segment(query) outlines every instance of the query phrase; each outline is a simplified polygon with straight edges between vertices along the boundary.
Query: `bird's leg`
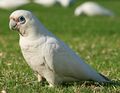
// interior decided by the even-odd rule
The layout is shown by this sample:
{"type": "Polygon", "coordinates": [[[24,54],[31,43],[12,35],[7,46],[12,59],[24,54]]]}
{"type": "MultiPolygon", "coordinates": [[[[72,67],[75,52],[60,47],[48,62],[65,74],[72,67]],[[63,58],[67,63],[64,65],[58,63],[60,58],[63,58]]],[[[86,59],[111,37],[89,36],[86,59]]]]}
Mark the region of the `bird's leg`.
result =
{"type": "Polygon", "coordinates": [[[50,88],[54,87],[54,85],[50,83],[49,82],[49,86],[50,88]]]}
{"type": "Polygon", "coordinates": [[[38,82],[41,82],[45,80],[45,78],[38,73],[36,71],[35,74],[36,78],[37,76],[38,82]]]}
{"type": "Polygon", "coordinates": [[[41,75],[37,74],[38,82],[42,82],[43,78],[41,75]]]}

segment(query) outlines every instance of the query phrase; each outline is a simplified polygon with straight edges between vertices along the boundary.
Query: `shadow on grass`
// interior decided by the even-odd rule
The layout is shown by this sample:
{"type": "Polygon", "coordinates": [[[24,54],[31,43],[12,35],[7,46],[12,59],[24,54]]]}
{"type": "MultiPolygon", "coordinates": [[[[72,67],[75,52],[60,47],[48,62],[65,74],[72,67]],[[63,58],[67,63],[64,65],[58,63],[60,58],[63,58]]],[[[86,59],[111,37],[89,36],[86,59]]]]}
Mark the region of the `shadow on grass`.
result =
{"type": "Polygon", "coordinates": [[[74,82],[66,83],[62,83],[61,87],[67,87],[76,85],[79,86],[83,86],[87,87],[92,86],[99,87],[103,86],[104,87],[114,87],[112,86],[116,87],[120,86],[120,80],[116,81],[104,82],[102,82],[88,81],[74,82]]]}
{"type": "MultiPolygon", "coordinates": [[[[115,81],[115,80],[108,82],[100,82],[90,81],[86,81],[72,82],[65,82],[60,85],[54,87],[63,88],[63,87],[66,88],[73,86],[79,86],[83,87],[81,86],[88,87],[94,87],[92,86],[97,87],[102,87],[100,86],[107,87],[116,87],[120,86],[120,80],[115,81]]],[[[35,81],[31,82],[23,82],[25,83],[21,85],[32,85],[34,83],[39,83],[41,87],[42,85],[44,87],[45,86],[49,86],[48,82],[44,80],[45,81],[39,82],[35,81]]]]}

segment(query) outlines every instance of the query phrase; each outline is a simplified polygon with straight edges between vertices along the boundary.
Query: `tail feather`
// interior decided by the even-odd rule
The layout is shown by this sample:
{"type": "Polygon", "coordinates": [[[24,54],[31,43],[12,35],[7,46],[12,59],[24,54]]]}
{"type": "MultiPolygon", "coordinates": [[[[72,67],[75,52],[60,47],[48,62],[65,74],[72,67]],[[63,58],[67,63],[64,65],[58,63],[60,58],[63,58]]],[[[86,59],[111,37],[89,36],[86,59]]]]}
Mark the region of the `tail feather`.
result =
{"type": "Polygon", "coordinates": [[[111,80],[105,76],[103,74],[99,73],[106,81],[107,82],[100,82],[98,83],[104,86],[112,85],[115,86],[120,86],[120,81],[111,80]]]}
{"type": "Polygon", "coordinates": [[[107,82],[110,82],[111,80],[102,74],[100,72],[99,75],[103,77],[107,82]]]}

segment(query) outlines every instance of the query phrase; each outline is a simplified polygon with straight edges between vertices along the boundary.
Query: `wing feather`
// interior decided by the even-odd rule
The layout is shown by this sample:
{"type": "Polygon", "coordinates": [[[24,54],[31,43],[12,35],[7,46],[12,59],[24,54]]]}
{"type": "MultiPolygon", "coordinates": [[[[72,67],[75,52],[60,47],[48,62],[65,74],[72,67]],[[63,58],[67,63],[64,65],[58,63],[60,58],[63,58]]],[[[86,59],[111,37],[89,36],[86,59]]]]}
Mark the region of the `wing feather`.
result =
{"type": "Polygon", "coordinates": [[[101,80],[104,78],[100,78],[102,77],[94,70],[88,65],[81,60],[69,47],[62,42],[55,41],[53,42],[47,43],[45,49],[45,53],[44,51],[45,55],[44,54],[45,58],[45,59],[49,67],[54,71],[61,76],[72,77],[73,77],[77,79],[84,80],[101,80]]]}

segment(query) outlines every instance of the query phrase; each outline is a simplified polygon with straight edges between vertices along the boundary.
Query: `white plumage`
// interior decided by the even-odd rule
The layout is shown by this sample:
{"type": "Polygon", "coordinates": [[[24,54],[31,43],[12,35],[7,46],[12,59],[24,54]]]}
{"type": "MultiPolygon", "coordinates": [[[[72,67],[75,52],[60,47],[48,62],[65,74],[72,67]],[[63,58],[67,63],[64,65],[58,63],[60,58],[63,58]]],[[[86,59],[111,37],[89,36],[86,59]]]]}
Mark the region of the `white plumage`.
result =
{"type": "Polygon", "coordinates": [[[57,0],[57,1],[60,5],[64,7],[68,7],[73,1],[74,3],[74,0],[57,0]]]}
{"type": "Polygon", "coordinates": [[[34,0],[34,3],[36,3],[44,6],[47,7],[53,6],[56,2],[56,0],[34,0]]]}
{"type": "Polygon", "coordinates": [[[55,5],[57,3],[58,3],[62,6],[64,7],[68,7],[74,0],[33,0],[33,2],[44,6],[47,7],[49,7],[55,5]]]}
{"type": "Polygon", "coordinates": [[[29,0],[0,0],[0,8],[5,9],[12,9],[23,5],[29,3],[29,0]]]}
{"type": "Polygon", "coordinates": [[[10,29],[15,30],[17,30],[20,34],[20,39],[19,43],[24,57],[29,66],[36,72],[38,73],[39,81],[41,81],[43,77],[44,78],[47,80],[51,87],[62,83],[63,82],[78,81],[91,80],[101,82],[108,82],[109,80],[102,75],[98,73],[92,68],[81,60],[81,58],[65,44],[48,31],[36,17],[30,12],[26,10],[15,10],[10,16],[10,21],[9,23],[10,29]]]}
{"type": "Polygon", "coordinates": [[[88,16],[102,15],[111,16],[115,15],[109,10],[101,6],[94,2],[86,2],[82,4],[75,9],[74,13],[77,17],[78,16],[82,14],[84,14],[88,16]]]}

